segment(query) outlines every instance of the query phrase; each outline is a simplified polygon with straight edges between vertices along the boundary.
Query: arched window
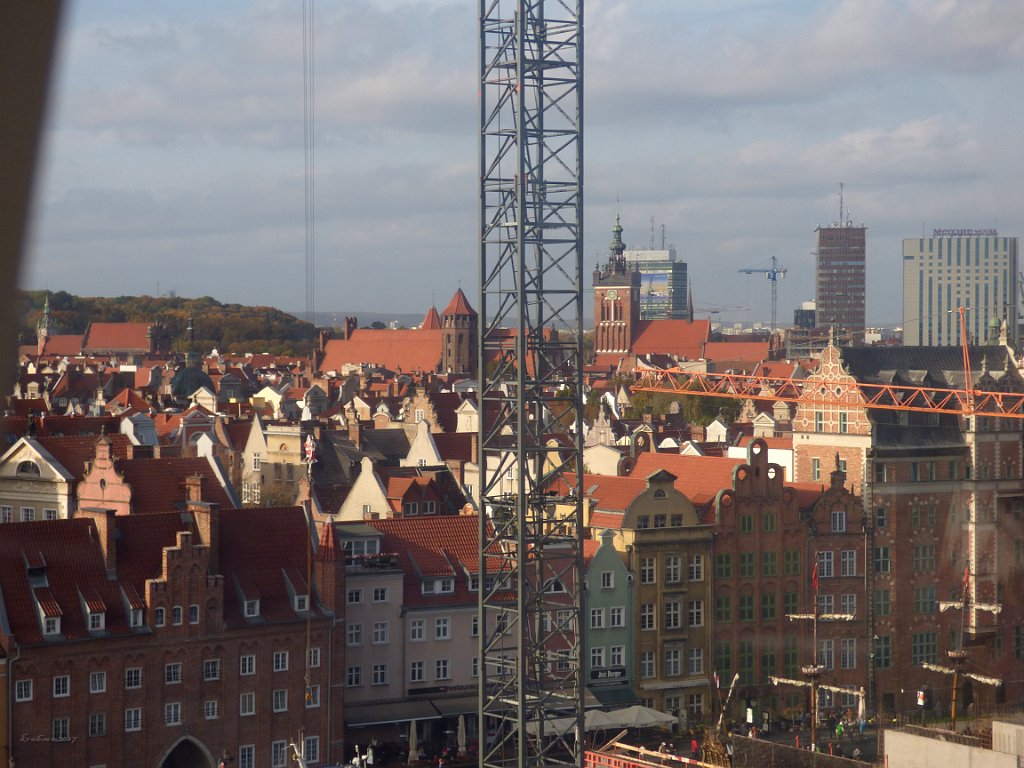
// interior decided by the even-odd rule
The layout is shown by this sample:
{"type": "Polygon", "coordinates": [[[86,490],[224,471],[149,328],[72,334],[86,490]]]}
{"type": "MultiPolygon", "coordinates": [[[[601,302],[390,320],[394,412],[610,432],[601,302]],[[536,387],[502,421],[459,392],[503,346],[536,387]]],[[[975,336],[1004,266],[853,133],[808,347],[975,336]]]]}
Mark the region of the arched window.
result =
{"type": "Polygon", "coordinates": [[[39,477],[41,473],[38,465],[34,462],[30,460],[19,462],[16,472],[16,474],[20,476],[39,477]]]}

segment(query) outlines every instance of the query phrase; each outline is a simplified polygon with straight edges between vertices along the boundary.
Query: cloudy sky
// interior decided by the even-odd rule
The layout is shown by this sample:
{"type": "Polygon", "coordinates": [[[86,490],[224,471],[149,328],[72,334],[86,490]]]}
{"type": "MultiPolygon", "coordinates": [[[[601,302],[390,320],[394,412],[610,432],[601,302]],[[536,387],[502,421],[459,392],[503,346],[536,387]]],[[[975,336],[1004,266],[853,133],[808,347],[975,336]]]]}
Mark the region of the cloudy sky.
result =
{"type": "MultiPolygon", "coordinates": [[[[814,293],[814,228],[838,220],[840,181],[854,222],[868,225],[868,323],[897,321],[901,298],[900,240],[940,227],[996,227],[1004,235],[1022,235],[1021,84],[1024,80],[1024,3],[995,0],[588,0],[586,8],[585,271],[604,256],[617,209],[630,246],[644,247],[664,236],[688,263],[697,306],[750,307],[722,313],[730,321],[768,319],[768,281],[737,274],[739,268],[764,266],[773,254],[790,271],[779,287],[779,320],[814,293]]],[[[68,3],[24,287],[109,295],[167,292],[300,310],[305,307],[302,4],[297,0],[183,0],[173,3],[85,0],[68,3]]],[[[477,3],[469,0],[319,0],[316,10],[316,306],[318,310],[419,312],[445,302],[460,284],[472,298],[476,292],[477,3]]]]}

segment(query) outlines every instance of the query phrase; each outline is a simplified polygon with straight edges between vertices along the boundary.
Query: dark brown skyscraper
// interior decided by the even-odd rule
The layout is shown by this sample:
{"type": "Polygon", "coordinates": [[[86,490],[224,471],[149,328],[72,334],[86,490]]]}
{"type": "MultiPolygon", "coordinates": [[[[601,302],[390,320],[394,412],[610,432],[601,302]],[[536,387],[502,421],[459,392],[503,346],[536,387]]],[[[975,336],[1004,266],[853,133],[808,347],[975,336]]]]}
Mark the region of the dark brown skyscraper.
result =
{"type": "Polygon", "coordinates": [[[816,296],[817,326],[835,326],[838,331],[854,334],[849,338],[855,340],[862,340],[866,322],[865,305],[866,285],[866,227],[847,223],[817,228],[816,296]]]}

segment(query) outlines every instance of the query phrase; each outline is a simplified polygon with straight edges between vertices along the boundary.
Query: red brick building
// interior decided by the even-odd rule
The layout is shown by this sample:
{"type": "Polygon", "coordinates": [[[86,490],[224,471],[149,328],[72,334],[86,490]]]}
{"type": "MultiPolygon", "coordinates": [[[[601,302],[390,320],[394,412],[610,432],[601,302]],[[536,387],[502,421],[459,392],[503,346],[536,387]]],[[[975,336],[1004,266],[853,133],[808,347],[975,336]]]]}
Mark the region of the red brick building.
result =
{"type": "Polygon", "coordinates": [[[6,527],[0,541],[0,643],[10,680],[11,756],[19,766],[214,766],[225,754],[238,766],[287,766],[289,742],[297,744],[313,765],[340,760],[344,754],[341,685],[329,676],[343,671],[340,624],[345,562],[334,557],[334,540],[328,533],[316,548],[304,513],[299,508],[218,510],[213,504],[191,504],[188,512],[120,516],[105,510],[81,510],[74,519],[36,522],[6,527]]]}

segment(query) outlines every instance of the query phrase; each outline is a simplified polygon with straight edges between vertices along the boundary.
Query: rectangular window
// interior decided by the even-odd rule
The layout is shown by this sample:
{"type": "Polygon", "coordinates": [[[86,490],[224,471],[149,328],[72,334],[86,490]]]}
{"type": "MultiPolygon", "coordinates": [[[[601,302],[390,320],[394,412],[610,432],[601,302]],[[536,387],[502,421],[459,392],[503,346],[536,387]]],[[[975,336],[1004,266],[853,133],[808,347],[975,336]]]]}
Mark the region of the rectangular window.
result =
{"type": "Polygon", "coordinates": [[[740,595],[738,599],[738,620],[742,622],[747,622],[754,621],[754,595],[740,595]]]}
{"type": "Polygon", "coordinates": [[[880,636],[875,641],[875,648],[874,661],[876,668],[883,669],[889,669],[892,665],[892,645],[890,636],[880,636]]]}
{"type": "Polygon", "coordinates": [[[776,552],[762,552],[762,576],[769,577],[776,577],[778,572],[777,554],[776,552]]]}
{"type": "Polygon", "coordinates": [[[786,615],[794,614],[798,612],[798,593],[795,591],[787,591],[783,593],[783,614],[786,615]]]}
{"type": "Polygon", "coordinates": [[[53,741],[58,742],[67,742],[69,739],[69,718],[65,717],[52,719],[52,728],[51,732],[53,741]]]}
{"type": "Polygon", "coordinates": [[[423,661],[414,661],[410,663],[410,682],[423,682],[425,678],[425,666],[423,661]]]}
{"type": "Polygon", "coordinates": [[[655,608],[653,604],[649,603],[641,604],[640,613],[640,630],[651,630],[655,629],[655,608]]]}
{"type": "Polygon", "coordinates": [[[703,647],[688,648],[687,659],[687,672],[691,675],[698,675],[703,674],[704,668],[703,647]]]}
{"type": "Polygon", "coordinates": [[[681,653],[679,648],[670,648],[665,651],[664,660],[664,668],[663,672],[664,676],[679,676],[681,673],[681,653]]]}
{"type": "Polygon", "coordinates": [[[732,645],[728,642],[717,642],[714,649],[715,657],[715,670],[720,674],[720,684],[728,685],[730,679],[729,675],[733,675],[732,658],[732,645]]]}
{"type": "Polygon", "coordinates": [[[934,613],[937,607],[936,598],[936,589],[934,585],[923,587],[916,587],[914,590],[914,612],[920,614],[927,614],[934,613]]]}
{"type": "Polygon", "coordinates": [[[834,595],[830,594],[818,594],[818,605],[820,613],[829,614],[834,613],[834,595]]]}
{"type": "Polygon", "coordinates": [[[240,716],[254,716],[256,712],[255,692],[245,692],[240,694],[239,703],[239,712],[240,716]]]}
{"type": "Polygon", "coordinates": [[[124,731],[131,732],[140,731],[142,727],[141,719],[142,713],[141,708],[126,708],[124,711],[124,731]]]}
{"type": "Polygon", "coordinates": [[[930,573],[935,571],[936,565],[936,549],[935,545],[915,545],[913,552],[913,565],[915,573],[930,573]]]}
{"type": "Polygon", "coordinates": [[[609,650],[609,662],[611,666],[624,666],[625,661],[624,656],[624,646],[620,645],[612,645],[609,650]]]}
{"type": "Polygon", "coordinates": [[[675,630],[681,628],[681,606],[679,601],[675,600],[666,600],[664,604],[664,625],[666,630],[675,630]]]}
{"type": "Polygon", "coordinates": [[[601,574],[601,589],[614,589],[614,573],[610,571],[603,571],[601,574]]]}
{"type": "Polygon", "coordinates": [[[755,553],[751,552],[739,553],[739,560],[738,573],[740,578],[753,578],[755,570],[755,553]]]}
{"type": "Polygon", "coordinates": [[[204,717],[206,719],[217,719],[219,716],[219,702],[215,699],[210,700],[206,700],[203,705],[204,717]]]}
{"type": "Polygon", "coordinates": [[[106,691],[107,673],[104,671],[95,671],[90,673],[89,682],[91,694],[103,693],[106,691]]]}
{"type": "Polygon", "coordinates": [[[286,768],[287,764],[287,742],[282,740],[271,741],[271,768],[286,768]]]}
{"type": "Polygon", "coordinates": [[[348,666],[346,674],[346,685],[349,687],[357,687],[362,685],[361,680],[361,666],[348,666]]]}
{"type": "Polygon", "coordinates": [[[891,592],[887,589],[875,590],[873,607],[874,613],[878,616],[887,616],[891,614],[891,592]]]}
{"type": "Polygon", "coordinates": [[[677,554],[665,555],[665,583],[677,583],[681,581],[681,557],[677,554]]]}
{"type": "Polygon", "coordinates": [[[800,565],[800,552],[797,550],[786,550],[784,553],[784,571],[785,575],[799,575],[801,570],[800,565]]]}
{"type": "Polygon", "coordinates": [[[841,576],[857,576],[856,560],[857,552],[854,550],[842,550],[840,554],[840,570],[841,576]]]}
{"type": "Polygon", "coordinates": [[[837,533],[847,532],[847,515],[845,509],[833,509],[831,515],[831,520],[832,532],[837,533]]]}
{"type": "Polygon", "coordinates": [[[451,639],[451,621],[449,617],[441,617],[439,618],[435,618],[435,640],[446,640],[451,639]]]}
{"type": "Polygon", "coordinates": [[[732,554],[717,554],[715,560],[715,575],[716,579],[728,579],[732,578],[732,554]]]}
{"type": "Polygon", "coordinates": [[[819,411],[814,411],[814,432],[820,433],[824,431],[824,417],[823,412],[819,411]]]}
{"type": "Polygon", "coordinates": [[[819,640],[819,654],[818,658],[819,664],[830,670],[834,669],[834,640],[830,639],[819,640]]]}
{"type": "Polygon", "coordinates": [[[372,685],[379,686],[388,684],[388,669],[387,664],[375,664],[372,668],[372,685]]]}
{"type": "Polygon", "coordinates": [[[289,653],[286,649],[285,651],[275,651],[273,654],[273,671],[278,672],[287,671],[289,667],[289,653]]]}
{"type": "Polygon", "coordinates": [[[777,601],[776,603],[777,597],[775,593],[767,593],[762,594],[761,611],[761,618],[764,620],[774,620],[776,617],[777,601]]]}
{"type": "Polygon", "coordinates": [[[731,622],[732,618],[731,607],[731,598],[728,596],[720,596],[715,599],[715,620],[722,623],[731,622]]]}
{"type": "Polygon", "coordinates": [[[310,685],[307,689],[305,703],[305,708],[318,708],[320,705],[320,685],[310,685]]]}
{"type": "Polygon", "coordinates": [[[754,527],[754,519],[752,515],[742,515],[740,518],[740,532],[744,534],[753,533],[754,527]]]}
{"type": "Polygon", "coordinates": [[[830,578],[834,576],[834,553],[831,551],[823,551],[818,553],[819,574],[819,578],[830,578]]]}
{"type": "Polygon", "coordinates": [[[914,666],[918,666],[924,662],[935,663],[937,660],[937,633],[934,632],[912,633],[911,652],[912,650],[911,662],[914,666]]]}
{"type": "Polygon", "coordinates": [[[320,661],[321,655],[319,647],[313,647],[309,649],[307,656],[307,666],[310,668],[318,668],[320,665],[320,661]]]}
{"type": "Polygon", "coordinates": [[[690,556],[688,567],[688,580],[692,582],[699,582],[704,580],[704,560],[703,555],[698,554],[690,556]]]}
{"type": "Polygon", "coordinates": [[[8,523],[12,522],[12,508],[9,506],[0,506],[0,523],[8,523]]]}
{"type": "Polygon", "coordinates": [[[255,655],[244,655],[240,657],[240,675],[242,676],[255,675],[256,659],[255,655]]]}
{"type": "Polygon", "coordinates": [[[349,589],[347,592],[347,603],[350,605],[357,605],[362,604],[362,589],[349,589]]]}
{"type": "Polygon", "coordinates": [[[318,736],[308,736],[304,738],[303,747],[303,758],[307,764],[314,763],[319,761],[319,754],[320,744],[318,736]]]}
{"type": "Polygon", "coordinates": [[[603,629],[605,622],[605,610],[602,608],[593,608],[590,612],[590,625],[591,629],[603,629]]]}
{"type": "Polygon", "coordinates": [[[688,626],[693,627],[704,626],[704,603],[700,600],[695,601],[689,601],[688,606],[688,626]]]}
{"type": "Polygon", "coordinates": [[[754,653],[753,642],[748,640],[740,640],[738,646],[738,655],[740,682],[743,685],[752,685],[754,678],[754,653]]]}
{"type": "Polygon", "coordinates": [[[612,628],[622,628],[625,626],[624,615],[625,615],[624,608],[625,607],[619,606],[609,608],[609,626],[612,628]]]}
{"type": "Polygon", "coordinates": [[[890,551],[890,547],[876,547],[874,550],[874,560],[875,572],[880,574],[885,573],[890,573],[892,566],[890,551]]]}
{"type": "Polygon", "coordinates": [[[844,434],[848,432],[848,416],[847,412],[839,412],[839,432],[844,434]]]}
{"type": "Polygon", "coordinates": [[[106,735],[106,713],[91,713],[89,716],[89,737],[97,737],[106,735]]]}
{"type": "Polygon", "coordinates": [[[164,715],[165,725],[169,726],[180,725],[182,721],[181,708],[180,702],[165,703],[165,711],[164,715]]]}
{"type": "Polygon", "coordinates": [[[886,464],[882,462],[875,462],[875,481],[878,483],[882,483],[886,482],[886,464]]]}
{"type": "Polygon", "coordinates": [[[182,682],[182,663],[178,662],[179,663],[170,663],[165,665],[165,684],[178,684],[182,682]]]}
{"type": "Polygon", "coordinates": [[[288,708],[288,693],[287,689],[275,689],[272,693],[272,707],[274,712],[285,712],[288,708]]]}
{"type": "Polygon", "coordinates": [[[389,642],[389,622],[374,622],[372,626],[372,643],[376,645],[385,644],[389,642]]]}
{"type": "Polygon", "coordinates": [[[812,458],[811,463],[811,481],[819,481],[821,478],[821,463],[819,458],[812,458]]]}
{"type": "Polygon", "coordinates": [[[70,696],[70,678],[67,674],[53,677],[52,684],[52,692],[53,698],[61,698],[70,696]]]}
{"type": "Polygon", "coordinates": [[[204,660],[203,667],[203,677],[204,681],[212,681],[220,679],[220,670],[221,664],[220,659],[210,659],[204,660]]]}
{"type": "Polygon", "coordinates": [[[446,658],[435,660],[435,680],[445,680],[450,679],[450,660],[446,658]]]}
{"type": "Polygon", "coordinates": [[[238,768],[255,768],[255,745],[243,745],[239,747],[238,756],[238,768]]]}
{"type": "Polygon", "coordinates": [[[29,679],[16,680],[15,691],[15,698],[16,702],[27,702],[33,700],[33,680],[29,679]]]}
{"type": "Polygon", "coordinates": [[[372,599],[374,603],[385,603],[388,599],[388,587],[374,587],[372,595],[372,599]]]}
{"type": "Polygon", "coordinates": [[[770,533],[776,531],[777,523],[777,517],[775,512],[771,511],[765,511],[762,516],[762,531],[770,533]]]}
{"type": "Polygon", "coordinates": [[[647,557],[641,559],[640,564],[640,583],[645,584],[655,583],[655,558],[647,557]]]}
{"type": "Polygon", "coordinates": [[[843,669],[856,669],[856,638],[842,638],[840,641],[840,667],[843,669]]]}
{"type": "Polygon", "coordinates": [[[840,612],[845,614],[856,615],[856,593],[845,593],[840,596],[840,612]]]}

